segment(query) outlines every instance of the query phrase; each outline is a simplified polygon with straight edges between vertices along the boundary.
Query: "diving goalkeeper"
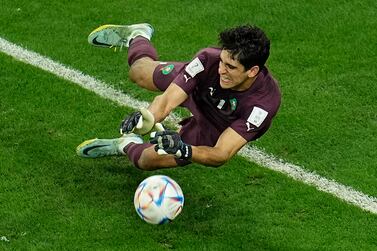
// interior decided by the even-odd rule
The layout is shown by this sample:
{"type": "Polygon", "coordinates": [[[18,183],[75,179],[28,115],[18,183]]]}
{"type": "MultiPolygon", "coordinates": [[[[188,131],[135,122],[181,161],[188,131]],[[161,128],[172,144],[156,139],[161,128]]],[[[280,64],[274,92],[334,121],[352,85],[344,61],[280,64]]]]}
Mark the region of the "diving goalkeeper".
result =
{"type": "Polygon", "coordinates": [[[160,92],[149,106],[132,113],[123,120],[120,127],[122,137],[111,139],[93,139],[85,141],[77,147],[77,154],[83,157],[94,158],[115,155],[126,155],[135,166],[144,170],[152,170],[186,165],[193,162],[209,166],[222,166],[246,144],[259,138],[270,128],[272,121],[280,106],[281,96],[277,81],[272,76],[265,64],[269,56],[270,41],[260,28],[249,24],[227,29],[219,34],[219,48],[203,48],[189,62],[159,62],[158,54],[150,41],[154,30],[150,24],[135,24],[133,25],[102,25],[88,36],[89,43],[95,46],[108,48],[128,47],[129,78],[139,86],[146,89],[160,92]],[[176,131],[163,129],[160,123],[179,105],[188,109],[192,115],[180,122],[180,129],[176,131]],[[141,135],[150,134],[150,142],[143,142],[141,135]]]}

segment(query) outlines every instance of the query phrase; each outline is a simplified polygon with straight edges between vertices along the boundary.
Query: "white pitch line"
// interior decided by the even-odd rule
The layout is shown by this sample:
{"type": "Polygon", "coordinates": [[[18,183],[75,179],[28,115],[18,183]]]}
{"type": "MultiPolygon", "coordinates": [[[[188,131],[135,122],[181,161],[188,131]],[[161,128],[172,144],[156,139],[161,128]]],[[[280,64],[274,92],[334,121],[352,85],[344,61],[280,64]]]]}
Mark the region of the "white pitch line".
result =
{"type": "MultiPolygon", "coordinates": [[[[255,147],[245,146],[238,154],[244,157],[251,161],[269,169],[282,173],[296,180],[312,186],[319,190],[333,195],[338,198],[373,214],[377,214],[377,198],[367,195],[352,188],[352,187],[343,185],[333,180],[330,180],[315,173],[307,171],[302,167],[279,160],[272,156],[255,147]]],[[[97,94],[102,97],[113,101],[122,106],[126,106],[135,109],[148,106],[147,102],[137,100],[119,91],[114,89],[107,84],[90,76],[52,60],[35,52],[27,50],[20,46],[14,44],[0,37],[0,51],[24,63],[29,64],[63,78],[97,94]]],[[[181,119],[173,114],[168,119],[172,122],[176,122],[181,119]]]]}

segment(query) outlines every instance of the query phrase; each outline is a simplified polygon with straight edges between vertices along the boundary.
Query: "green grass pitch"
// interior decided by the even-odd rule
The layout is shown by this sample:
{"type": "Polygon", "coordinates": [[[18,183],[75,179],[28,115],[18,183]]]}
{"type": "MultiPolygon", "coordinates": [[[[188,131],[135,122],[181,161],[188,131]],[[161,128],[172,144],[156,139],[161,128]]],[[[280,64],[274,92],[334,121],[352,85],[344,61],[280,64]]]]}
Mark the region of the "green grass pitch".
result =
{"type": "MultiPolygon", "coordinates": [[[[118,126],[123,117],[133,110],[115,104],[60,78],[0,53],[0,250],[293,250],[377,250],[377,216],[369,213],[309,186],[250,162],[238,156],[222,167],[217,169],[194,165],[176,169],[145,172],[135,169],[127,159],[118,157],[92,160],[81,159],[75,155],[75,147],[87,138],[118,136],[118,126]],[[142,221],[134,211],[133,196],[138,183],[152,174],[165,174],[178,181],[185,195],[185,204],[181,215],[170,224],[159,226],[150,225],[142,221]]],[[[92,48],[85,39],[91,30],[104,23],[125,24],[150,21],[156,31],[153,40],[162,60],[189,60],[200,48],[216,45],[218,32],[228,27],[246,23],[256,24],[264,29],[271,39],[271,55],[267,65],[280,83],[283,99],[281,110],[268,133],[254,144],[272,155],[377,198],[377,109],[376,72],[377,32],[376,5],[374,1],[277,1],[158,1],[45,1],[4,0],[0,12],[0,37],[27,48],[103,81],[137,99],[151,101],[155,94],[136,88],[127,78],[126,51],[115,53],[111,50],[92,48]]]]}

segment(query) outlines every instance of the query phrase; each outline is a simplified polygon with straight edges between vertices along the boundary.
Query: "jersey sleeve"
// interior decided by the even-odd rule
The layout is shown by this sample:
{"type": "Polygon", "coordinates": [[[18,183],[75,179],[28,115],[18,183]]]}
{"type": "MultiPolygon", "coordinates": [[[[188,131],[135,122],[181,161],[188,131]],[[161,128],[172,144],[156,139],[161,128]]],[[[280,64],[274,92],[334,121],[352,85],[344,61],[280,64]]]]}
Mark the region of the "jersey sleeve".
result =
{"type": "Polygon", "coordinates": [[[230,127],[245,139],[249,142],[255,140],[263,135],[267,131],[270,126],[272,121],[272,117],[270,116],[269,112],[259,107],[254,106],[251,111],[248,115],[248,117],[241,118],[236,120],[232,123],[230,127]]]}
{"type": "Polygon", "coordinates": [[[192,61],[187,64],[184,68],[177,76],[173,81],[176,84],[180,87],[188,94],[192,93],[199,81],[198,80],[198,76],[205,71],[205,69],[207,61],[205,55],[201,54],[198,54],[192,61]]]}

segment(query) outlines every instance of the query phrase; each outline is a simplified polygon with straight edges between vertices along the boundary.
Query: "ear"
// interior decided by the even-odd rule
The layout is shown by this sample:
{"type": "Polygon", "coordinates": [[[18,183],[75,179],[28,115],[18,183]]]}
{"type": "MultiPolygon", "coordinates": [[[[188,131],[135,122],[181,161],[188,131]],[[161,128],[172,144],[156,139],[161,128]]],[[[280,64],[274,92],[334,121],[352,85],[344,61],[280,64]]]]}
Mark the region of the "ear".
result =
{"type": "Polygon", "coordinates": [[[253,78],[258,74],[259,70],[259,66],[254,66],[250,68],[247,72],[249,78],[253,78]]]}

